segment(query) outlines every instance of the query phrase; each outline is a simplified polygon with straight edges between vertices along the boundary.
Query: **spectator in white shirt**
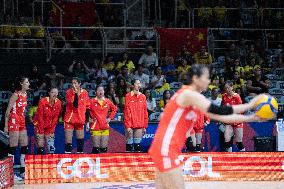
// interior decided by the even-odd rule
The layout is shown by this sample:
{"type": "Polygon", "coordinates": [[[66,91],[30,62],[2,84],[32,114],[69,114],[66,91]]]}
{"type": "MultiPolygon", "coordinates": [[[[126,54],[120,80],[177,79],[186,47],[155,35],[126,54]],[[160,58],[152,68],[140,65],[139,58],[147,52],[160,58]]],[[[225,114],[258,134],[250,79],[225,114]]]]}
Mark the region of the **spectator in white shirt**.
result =
{"type": "Polygon", "coordinates": [[[105,68],[103,68],[102,63],[103,62],[97,62],[95,61],[92,68],[88,70],[90,71],[89,72],[88,76],[90,80],[94,80],[98,83],[101,83],[104,79],[106,82],[108,78],[108,74],[105,68]]]}
{"type": "Polygon", "coordinates": [[[143,65],[140,65],[139,64],[138,69],[135,75],[134,74],[134,79],[136,80],[140,80],[141,84],[141,88],[143,88],[144,89],[148,87],[149,83],[149,75],[148,75],[144,73],[144,69],[143,65]]]}
{"type": "Polygon", "coordinates": [[[218,88],[212,88],[211,93],[211,97],[209,97],[209,100],[214,104],[218,106],[221,106],[222,99],[219,97],[219,92],[218,88]]]}
{"type": "Polygon", "coordinates": [[[153,52],[153,48],[152,46],[148,46],[145,53],[140,57],[138,64],[142,64],[143,66],[149,70],[149,69],[153,69],[153,67],[157,67],[158,65],[158,58],[156,54],[156,53],[153,52]]]}
{"type": "Polygon", "coordinates": [[[156,101],[155,98],[152,98],[151,93],[152,92],[148,89],[146,89],[144,90],[144,94],[146,97],[147,105],[148,115],[149,115],[155,112],[157,107],[156,105],[156,101]]]}
{"type": "Polygon", "coordinates": [[[151,81],[151,83],[154,88],[158,88],[162,87],[166,79],[164,75],[162,75],[162,72],[161,67],[157,67],[155,70],[155,72],[153,77],[151,81]]]}

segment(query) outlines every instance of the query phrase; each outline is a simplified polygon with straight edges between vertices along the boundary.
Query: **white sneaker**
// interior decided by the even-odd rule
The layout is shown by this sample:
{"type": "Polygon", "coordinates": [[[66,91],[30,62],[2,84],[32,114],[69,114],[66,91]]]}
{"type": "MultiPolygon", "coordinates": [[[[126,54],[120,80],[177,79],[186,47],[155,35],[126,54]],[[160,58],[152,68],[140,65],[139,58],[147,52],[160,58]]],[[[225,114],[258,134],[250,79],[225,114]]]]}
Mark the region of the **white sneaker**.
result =
{"type": "Polygon", "coordinates": [[[15,183],[23,181],[23,179],[19,176],[15,174],[14,175],[14,181],[15,183]]]}
{"type": "Polygon", "coordinates": [[[244,147],[243,149],[240,150],[240,152],[245,152],[246,151],[244,147]]]}

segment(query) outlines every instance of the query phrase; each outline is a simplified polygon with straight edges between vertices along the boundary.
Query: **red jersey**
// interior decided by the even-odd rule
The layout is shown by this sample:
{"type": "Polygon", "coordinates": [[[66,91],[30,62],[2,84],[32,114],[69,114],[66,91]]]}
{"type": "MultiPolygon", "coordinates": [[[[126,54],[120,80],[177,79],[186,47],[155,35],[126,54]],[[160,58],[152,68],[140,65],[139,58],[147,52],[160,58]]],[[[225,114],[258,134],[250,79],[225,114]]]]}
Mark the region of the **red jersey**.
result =
{"type": "Polygon", "coordinates": [[[39,102],[38,108],[34,118],[34,124],[36,127],[43,128],[47,128],[47,127],[51,128],[55,128],[58,122],[59,117],[62,110],[62,102],[58,99],[56,99],[54,104],[52,105],[50,104],[49,97],[44,97],[46,98],[42,98],[39,102]]]}
{"type": "Polygon", "coordinates": [[[97,98],[94,98],[90,100],[90,110],[91,118],[96,120],[95,121],[94,124],[91,125],[91,130],[104,130],[109,129],[109,124],[106,123],[106,120],[109,116],[110,120],[114,118],[117,111],[117,107],[107,98],[104,98],[101,104],[99,102],[97,98]]]}
{"type": "Polygon", "coordinates": [[[190,89],[186,86],[184,86],[179,90],[178,90],[168,103],[162,114],[154,139],[150,148],[149,152],[155,164],[160,171],[164,171],[172,169],[180,166],[181,162],[178,158],[181,152],[181,150],[185,143],[186,139],[186,133],[192,129],[197,119],[197,115],[194,108],[190,106],[185,108],[180,107],[176,102],[176,98],[180,93],[190,89]]]}
{"type": "Polygon", "coordinates": [[[18,92],[13,93],[17,96],[17,99],[12,108],[10,113],[10,117],[9,122],[13,124],[25,125],[25,109],[27,105],[27,96],[25,93],[24,95],[19,92],[18,92]]]}
{"type": "Polygon", "coordinates": [[[205,124],[209,124],[210,122],[210,118],[202,112],[199,109],[195,108],[195,113],[197,114],[197,118],[195,123],[194,124],[193,129],[191,133],[191,134],[196,133],[203,133],[203,131],[205,124]]]}
{"type": "Polygon", "coordinates": [[[145,95],[139,92],[139,94],[134,94],[134,92],[130,92],[126,94],[125,99],[124,118],[124,124],[126,128],[132,128],[136,129],[147,128],[148,124],[148,120],[147,103],[145,95]]]}
{"type": "MultiPolygon", "coordinates": [[[[222,105],[237,105],[242,104],[242,102],[241,98],[239,94],[235,93],[232,97],[227,94],[228,93],[223,93],[222,96],[222,105]]],[[[243,123],[240,123],[236,124],[232,124],[232,126],[237,127],[243,127],[243,123]]]]}
{"type": "Polygon", "coordinates": [[[73,89],[71,88],[66,91],[66,109],[64,118],[64,122],[71,124],[84,124],[86,119],[85,112],[86,114],[86,109],[89,109],[90,103],[88,93],[85,89],[81,89],[81,90],[78,95],[78,108],[76,108],[73,106],[73,102],[75,97],[75,93],[73,89]]]}

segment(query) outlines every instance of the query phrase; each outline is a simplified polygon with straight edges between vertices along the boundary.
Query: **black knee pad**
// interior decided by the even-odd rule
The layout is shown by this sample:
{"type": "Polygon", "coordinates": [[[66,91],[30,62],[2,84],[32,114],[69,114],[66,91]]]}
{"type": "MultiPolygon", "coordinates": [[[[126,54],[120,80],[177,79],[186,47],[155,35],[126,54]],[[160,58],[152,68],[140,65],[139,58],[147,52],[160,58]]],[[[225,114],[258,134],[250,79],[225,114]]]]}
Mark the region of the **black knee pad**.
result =
{"type": "Polygon", "coordinates": [[[21,149],[21,154],[28,154],[28,146],[22,146],[21,149]]]}
{"type": "Polygon", "coordinates": [[[39,147],[37,150],[37,154],[39,155],[43,155],[45,150],[44,151],[44,147],[39,147]]]}
{"type": "Polygon", "coordinates": [[[237,142],[236,145],[239,150],[243,150],[244,148],[244,146],[242,142],[237,142]]]}
{"type": "Polygon", "coordinates": [[[227,149],[231,147],[231,145],[232,147],[231,142],[225,142],[224,145],[225,149],[227,149]]]}
{"type": "Polygon", "coordinates": [[[126,152],[132,152],[133,150],[133,144],[126,144],[126,152]]]}
{"type": "Polygon", "coordinates": [[[66,145],[65,143],[65,153],[71,153],[72,149],[72,144],[71,143],[67,143],[66,145]]]}
{"type": "Polygon", "coordinates": [[[17,147],[9,147],[9,154],[10,154],[14,156],[16,153],[16,151],[17,147]]]}
{"type": "Polygon", "coordinates": [[[106,153],[107,152],[107,148],[100,148],[100,152],[102,153],[106,153]]]}
{"type": "Polygon", "coordinates": [[[141,145],[139,144],[134,144],[134,148],[135,152],[141,152],[141,145]]]}
{"type": "Polygon", "coordinates": [[[81,153],[82,151],[83,153],[84,143],[84,139],[77,139],[77,152],[81,153]]]}
{"type": "Polygon", "coordinates": [[[100,152],[100,148],[98,147],[93,147],[92,150],[92,154],[99,154],[100,152]]]}

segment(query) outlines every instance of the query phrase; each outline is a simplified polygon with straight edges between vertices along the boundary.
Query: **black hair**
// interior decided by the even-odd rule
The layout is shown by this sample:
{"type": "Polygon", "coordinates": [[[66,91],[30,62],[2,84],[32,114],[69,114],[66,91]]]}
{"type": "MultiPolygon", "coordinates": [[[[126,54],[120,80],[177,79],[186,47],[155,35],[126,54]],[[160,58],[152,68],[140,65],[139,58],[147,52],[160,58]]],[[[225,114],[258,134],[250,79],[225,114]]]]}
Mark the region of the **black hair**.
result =
{"type": "Polygon", "coordinates": [[[188,83],[191,84],[192,84],[193,80],[193,76],[201,77],[204,73],[205,70],[209,70],[208,66],[203,64],[193,64],[191,67],[190,71],[188,73],[188,83]]]}
{"type": "Polygon", "coordinates": [[[19,77],[15,79],[14,86],[15,91],[19,91],[22,90],[22,83],[26,80],[24,79],[29,79],[27,77],[21,76],[23,77],[19,77]]]}
{"type": "Polygon", "coordinates": [[[73,77],[72,80],[76,80],[80,85],[81,83],[81,79],[77,77],[73,77]]]}
{"type": "Polygon", "coordinates": [[[105,90],[103,85],[97,85],[95,89],[95,91],[99,90],[97,89],[101,87],[105,90]]]}
{"type": "Polygon", "coordinates": [[[34,96],[32,103],[32,106],[38,106],[39,100],[40,100],[40,96],[34,96]]]}
{"type": "Polygon", "coordinates": [[[151,89],[149,88],[145,88],[143,92],[143,93],[146,97],[146,91],[150,90],[148,91],[150,91],[150,95],[149,99],[152,103],[153,99],[151,93],[151,89]]]}
{"type": "Polygon", "coordinates": [[[163,93],[163,100],[165,103],[166,99],[166,93],[169,92],[170,94],[170,98],[171,96],[171,91],[169,90],[165,90],[163,93]]]}

